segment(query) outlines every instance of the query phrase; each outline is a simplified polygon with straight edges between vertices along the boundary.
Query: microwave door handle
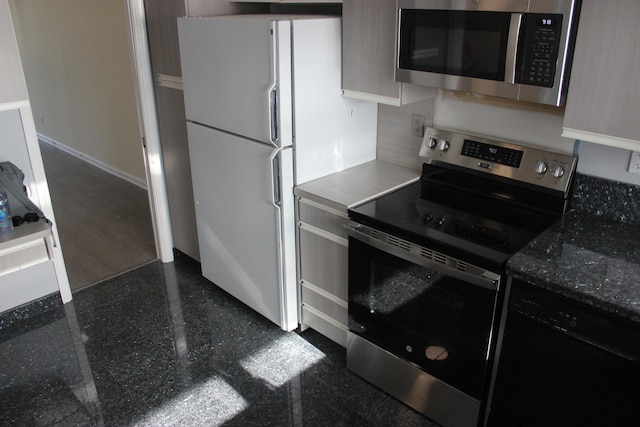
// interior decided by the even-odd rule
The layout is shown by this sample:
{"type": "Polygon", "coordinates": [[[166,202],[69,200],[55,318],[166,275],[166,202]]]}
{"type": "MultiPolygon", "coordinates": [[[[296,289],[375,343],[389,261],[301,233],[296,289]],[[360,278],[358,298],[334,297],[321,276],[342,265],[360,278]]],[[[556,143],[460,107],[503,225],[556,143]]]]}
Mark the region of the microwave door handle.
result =
{"type": "Polygon", "coordinates": [[[516,82],[516,67],[518,48],[518,43],[523,16],[523,13],[512,13],[508,37],[505,67],[505,82],[513,84],[516,82]]]}

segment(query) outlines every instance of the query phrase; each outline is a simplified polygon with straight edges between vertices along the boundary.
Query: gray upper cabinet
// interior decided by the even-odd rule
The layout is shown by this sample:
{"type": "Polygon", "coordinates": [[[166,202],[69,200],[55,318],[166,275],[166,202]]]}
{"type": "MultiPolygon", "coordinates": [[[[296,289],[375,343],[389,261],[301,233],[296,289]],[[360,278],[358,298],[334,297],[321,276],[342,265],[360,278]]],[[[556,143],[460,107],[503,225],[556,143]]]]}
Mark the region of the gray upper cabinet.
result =
{"type": "Polygon", "coordinates": [[[638,107],[640,96],[640,32],[637,27],[640,22],[640,2],[636,0],[583,0],[571,77],[563,126],[563,136],[572,138],[635,150],[640,149],[640,115],[638,107]]]}
{"type": "Polygon", "coordinates": [[[414,102],[427,98],[433,93],[434,89],[403,83],[394,82],[395,32],[395,0],[343,0],[343,90],[345,96],[397,106],[414,102]]]}
{"type": "Polygon", "coordinates": [[[232,0],[235,2],[239,2],[239,3],[243,2],[260,3],[290,3],[294,4],[299,3],[342,3],[342,0],[232,0]]]}

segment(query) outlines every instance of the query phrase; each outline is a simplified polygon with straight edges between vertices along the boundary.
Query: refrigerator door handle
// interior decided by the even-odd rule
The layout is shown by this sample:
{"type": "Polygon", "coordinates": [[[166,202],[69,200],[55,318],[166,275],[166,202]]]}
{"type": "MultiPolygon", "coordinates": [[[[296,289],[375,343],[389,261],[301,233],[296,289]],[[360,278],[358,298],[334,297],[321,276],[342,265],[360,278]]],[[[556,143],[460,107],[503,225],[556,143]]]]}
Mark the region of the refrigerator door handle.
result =
{"type": "Polygon", "coordinates": [[[270,159],[271,165],[272,183],[273,205],[278,209],[280,209],[282,201],[281,194],[280,169],[280,159],[279,155],[282,148],[278,148],[271,153],[270,159]]]}
{"type": "Polygon", "coordinates": [[[269,91],[269,115],[270,141],[275,147],[279,147],[278,117],[277,118],[278,107],[278,98],[277,83],[274,83],[271,87],[269,91]]]}

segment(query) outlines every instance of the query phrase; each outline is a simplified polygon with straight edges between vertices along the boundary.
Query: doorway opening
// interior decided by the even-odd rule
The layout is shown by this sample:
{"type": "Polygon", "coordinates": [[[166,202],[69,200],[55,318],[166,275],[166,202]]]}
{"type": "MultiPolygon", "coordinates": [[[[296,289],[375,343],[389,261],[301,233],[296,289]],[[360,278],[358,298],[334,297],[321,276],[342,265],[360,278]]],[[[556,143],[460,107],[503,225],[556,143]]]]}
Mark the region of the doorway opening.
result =
{"type": "Polygon", "coordinates": [[[74,292],[157,259],[147,190],[115,176],[48,143],[40,141],[40,149],[47,179],[71,290],[74,292]]]}
{"type": "Polygon", "coordinates": [[[54,141],[58,147],[40,143],[41,151],[71,289],[77,290],[158,258],[149,195],[144,187],[147,183],[145,159],[141,144],[141,134],[129,41],[129,24],[123,3],[113,2],[89,3],[65,0],[53,4],[48,2],[25,2],[10,0],[10,7],[18,41],[33,114],[40,139],[54,141]],[[116,171],[116,175],[134,178],[138,185],[111,174],[106,170],[116,171]],[[108,166],[99,168],[95,164],[108,166]]]}

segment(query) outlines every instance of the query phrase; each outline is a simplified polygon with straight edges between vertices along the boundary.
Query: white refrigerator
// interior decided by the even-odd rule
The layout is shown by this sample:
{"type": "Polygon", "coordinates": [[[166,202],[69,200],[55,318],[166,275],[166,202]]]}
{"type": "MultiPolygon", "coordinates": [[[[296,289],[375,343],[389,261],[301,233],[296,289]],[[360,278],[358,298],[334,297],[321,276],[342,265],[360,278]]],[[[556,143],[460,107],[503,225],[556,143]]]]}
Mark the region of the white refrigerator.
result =
{"type": "Polygon", "coordinates": [[[375,159],[376,145],[377,104],[344,98],[341,91],[341,20],[337,17],[262,15],[238,15],[204,18],[190,17],[178,18],[179,41],[197,226],[203,276],[287,331],[298,327],[299,307],[296,252],[296,221],[293,186],[375,159]]]}

